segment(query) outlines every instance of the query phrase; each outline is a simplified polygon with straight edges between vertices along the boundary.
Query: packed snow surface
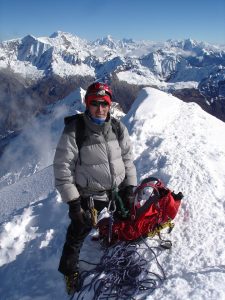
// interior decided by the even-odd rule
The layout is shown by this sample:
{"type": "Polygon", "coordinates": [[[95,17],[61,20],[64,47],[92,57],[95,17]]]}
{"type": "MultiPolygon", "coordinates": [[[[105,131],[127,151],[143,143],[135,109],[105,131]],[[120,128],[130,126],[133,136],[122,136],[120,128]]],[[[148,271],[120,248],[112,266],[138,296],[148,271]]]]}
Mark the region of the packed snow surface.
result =
{"type": "MultiPolygon", "coordinates": [[[[165,271],[167,279],[152,295],[145,294],[146,299],[184,300],[195,299],[225,299],[225,237],[224,233],[225,223],[224,215],[225,205],[225,142],[223,138],[225,129],[225,124],[221,121],[204,112],[197,104],[184,102],[170,95],[152,88],[144,88],[123,120],[128,128],[134,145],[134,154],[139,180],[151,175],[157,176],[169,187],[176,192],[182,191],[185,197],[182,201],[181,208],[175,220],[175,227],[169,237],[173,244],[171,250],[163,251],[158,258],[165,271]]],[[[57,272],[58,262],[60,257],[66,230],[69,220],[67,216],[67,207],[53,188],[51,160],[48,167],[28,177],[24,177],[10,185],[1,187],[0,194],[1,211],[0,244],[0,298],[4,300],[45,300],[54,299],[58,300],[67,299],[61,274],[57,272]]],[[[102,254],[100,245],[89,236],[86,240],[81,252],[81,258],[91,262],[98,262],[102,254]]],[[[55,124],[52,129],[57,128],[55,134],[59,137],[60,131],[55,124]]],[[[150,246],[152,241],[148,238],[147,242],[150,246]]],[[[87,295],[84,300],[90,300],[87,295]]],[[[88,266],[82,265],[84,269],[88,266]]]]}

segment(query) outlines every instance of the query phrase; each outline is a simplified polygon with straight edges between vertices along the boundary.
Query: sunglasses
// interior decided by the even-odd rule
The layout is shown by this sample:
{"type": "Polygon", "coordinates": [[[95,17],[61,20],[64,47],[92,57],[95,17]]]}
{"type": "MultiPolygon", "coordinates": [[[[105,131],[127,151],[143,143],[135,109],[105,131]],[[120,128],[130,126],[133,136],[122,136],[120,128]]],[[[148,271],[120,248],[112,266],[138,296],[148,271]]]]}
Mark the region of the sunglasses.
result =
{"type": "Polygon", "coordinates": [[[108,102],[105,101],[103,102],[98,101],[94,100],[95,101],[91,101],[90,104],[92,106],[96,107],[100,107],[101,106],[105,108],[106,107],[109,105],[108,102]]]}

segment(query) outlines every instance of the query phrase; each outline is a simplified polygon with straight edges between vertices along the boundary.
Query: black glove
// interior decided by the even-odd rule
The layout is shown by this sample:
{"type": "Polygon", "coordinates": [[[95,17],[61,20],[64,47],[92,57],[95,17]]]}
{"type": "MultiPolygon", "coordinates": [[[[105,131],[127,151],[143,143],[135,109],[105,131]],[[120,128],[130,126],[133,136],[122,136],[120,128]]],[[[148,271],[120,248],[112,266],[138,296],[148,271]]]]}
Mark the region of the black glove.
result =
{"type": "Polygon", "coordinates": [[[125,187],[120,190],[119,193],[120,197],[125,201],[128,200],[130,204],[134,203],[134,192],[133,194],[134,187],[133,185],[129,185],[125,187]]]}
{"type": "Polygon", "coordinates": [[[69,216],[71,220],[75,223],[79,225],[85,225],[84,214],[84,212],[82,208],[81,209],[80,198],[73,200],[69,202],[68,201],[69,209],[69,216]]]}
{"type": "Polygon", "coordinates": [[[92,221],[90,215],[91,214],[87,211],[84,211],[82,208],[80,203],[81,199],[80,197],[77,199],[75,199],[69,202],[68,201],[69,209],[69,216],[73,224],[78,228],[88,229],[89,230],[92,226],[92,221]]]}
{"type": "Polygon", "coordinates": [[[124,190],[125,193],[127,197],[133,196],[134,195],[133,191],[134,187],[133,185],[129,185],[125,187],[124,190]]]}
{"type": "Polygon", "coordinates": [[[134,186],[130,185],[126,187],[125,190],[125,194],[128,200],[130,205],[133,205],[135,200],[134,194],[133,190],[134,192],[134,186]]]}

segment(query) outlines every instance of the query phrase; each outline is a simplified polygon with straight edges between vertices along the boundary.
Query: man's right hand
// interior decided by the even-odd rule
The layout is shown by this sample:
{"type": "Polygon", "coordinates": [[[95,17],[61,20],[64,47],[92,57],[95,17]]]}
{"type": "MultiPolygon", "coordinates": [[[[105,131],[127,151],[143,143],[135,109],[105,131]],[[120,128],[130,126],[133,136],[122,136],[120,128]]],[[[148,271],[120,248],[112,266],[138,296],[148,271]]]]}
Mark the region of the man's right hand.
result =
{"type": "Polygon", "coordinates": [[[81,208],[81,204],[80,203],[81,199],[79,198],[77,199],[75,199],[69,202],[68,201],[69,209],[69,216],[71,220],[75,226],[80,227],[88,228],[88,229],[92,227],[92,222],[90,217],[87,211],[86,212],[81,208]]]}
{"type": "Polygon", "coordinates": [[[81,208],[81,204],[80,203],[81,199],[79,198],[68,202],[69,208],[69,216],[71,220],[71,225],[73,229],[74,234],[77,236],[82,237],[82,236],[85,237],[90,231],[92,227],[91,219],[90,219],[85,211],[81,208]]]}
{"type": "Polygon", "coordinates": [[[82,208],[81,209],[80,198],[73,200],[69,202],[68,201],[69,209],[69,216],[72,221],[77,224],[81,225],[85,225],[84,214],[84,212],[82,208]]]}

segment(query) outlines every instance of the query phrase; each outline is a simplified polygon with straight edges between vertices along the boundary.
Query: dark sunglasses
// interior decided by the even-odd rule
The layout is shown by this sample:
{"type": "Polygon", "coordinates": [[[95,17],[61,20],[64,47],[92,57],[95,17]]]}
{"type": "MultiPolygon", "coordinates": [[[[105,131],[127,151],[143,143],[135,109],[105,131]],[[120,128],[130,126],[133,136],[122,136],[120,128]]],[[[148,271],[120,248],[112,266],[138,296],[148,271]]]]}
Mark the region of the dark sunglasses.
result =
{"type": "Polygon", "coordinates": [[[103,102],[98,101],[94,100],[95,101],[91,101],[90,104],[91,105],[95,107],[101,107],[99,106],[106,107],[109,105],[108,102],[105,101],[103,102]]]}

